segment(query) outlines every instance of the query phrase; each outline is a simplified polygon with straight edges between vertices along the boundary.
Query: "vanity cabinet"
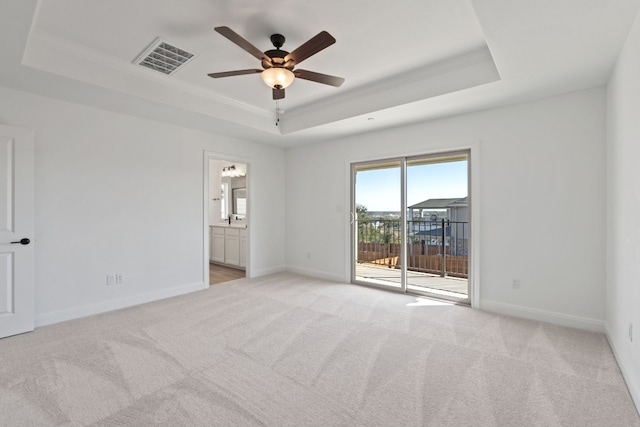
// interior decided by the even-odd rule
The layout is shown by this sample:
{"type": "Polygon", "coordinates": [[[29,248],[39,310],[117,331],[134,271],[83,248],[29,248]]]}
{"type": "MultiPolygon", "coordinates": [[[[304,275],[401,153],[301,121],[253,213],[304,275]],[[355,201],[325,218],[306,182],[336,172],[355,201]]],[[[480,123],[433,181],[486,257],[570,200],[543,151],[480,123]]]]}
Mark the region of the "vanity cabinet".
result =
{"type": "Polygon", "coordinates": [[[210,261],[220,263],[225,263],[225,228],[221,227],[210,227],[211,232],[210,235],[210,261]]]}
{"type": "Polygon", "coordinates": [[[240,266],[240,229],[232,228],[226,228],[225,231],[225,264],[236,266],[240,266]]]}
{"type": "Polygon", "coordinates": [[[246,268],[246,239],[247,233],[246,229],[242,229],[233,227],[215,226],[211,226],[210,243],[210,261],[236,267],[246,268]]]}

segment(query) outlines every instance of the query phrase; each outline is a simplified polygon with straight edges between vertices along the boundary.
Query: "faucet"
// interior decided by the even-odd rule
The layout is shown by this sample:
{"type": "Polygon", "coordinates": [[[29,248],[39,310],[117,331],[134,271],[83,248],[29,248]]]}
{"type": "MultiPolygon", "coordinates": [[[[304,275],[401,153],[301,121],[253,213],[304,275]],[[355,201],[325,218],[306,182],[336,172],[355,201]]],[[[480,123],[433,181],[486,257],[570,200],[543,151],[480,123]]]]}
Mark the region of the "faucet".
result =
{"type": "Polygon", "coordinates": [[[232,215],[229,215],[228,218],[228,224],[231,225],[231,223],[232,215]]]}

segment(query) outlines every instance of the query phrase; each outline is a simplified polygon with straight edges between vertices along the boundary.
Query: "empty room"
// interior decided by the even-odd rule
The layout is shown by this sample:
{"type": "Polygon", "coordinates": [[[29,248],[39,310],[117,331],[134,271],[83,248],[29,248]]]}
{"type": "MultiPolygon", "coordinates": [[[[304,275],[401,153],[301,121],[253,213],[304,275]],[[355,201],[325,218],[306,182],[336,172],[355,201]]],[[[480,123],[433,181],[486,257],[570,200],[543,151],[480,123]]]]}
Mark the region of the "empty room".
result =
{"type": "Polygon", "coordinates": [[[6,204],[0,211],[0,425],[229,425],[640,426],[640,226],[640,168],[640,0],[519,0],[381,1],[69,0],[0,0],[0,199],[6,204]]]}

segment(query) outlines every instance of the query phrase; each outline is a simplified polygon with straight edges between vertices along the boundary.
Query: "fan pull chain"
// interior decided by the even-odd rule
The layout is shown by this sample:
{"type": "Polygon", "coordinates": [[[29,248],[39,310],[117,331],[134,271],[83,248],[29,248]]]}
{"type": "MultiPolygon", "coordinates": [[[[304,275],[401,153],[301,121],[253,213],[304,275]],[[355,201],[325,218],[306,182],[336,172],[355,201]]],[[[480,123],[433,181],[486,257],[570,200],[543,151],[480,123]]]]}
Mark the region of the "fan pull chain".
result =
{"type": "Polygon", "coordinates": [[[276,100],[276,107],[275,111],[276,115],[276,121],[275,125],[278,126],[280,121],[280,114],[279,101],[276,100]]]}

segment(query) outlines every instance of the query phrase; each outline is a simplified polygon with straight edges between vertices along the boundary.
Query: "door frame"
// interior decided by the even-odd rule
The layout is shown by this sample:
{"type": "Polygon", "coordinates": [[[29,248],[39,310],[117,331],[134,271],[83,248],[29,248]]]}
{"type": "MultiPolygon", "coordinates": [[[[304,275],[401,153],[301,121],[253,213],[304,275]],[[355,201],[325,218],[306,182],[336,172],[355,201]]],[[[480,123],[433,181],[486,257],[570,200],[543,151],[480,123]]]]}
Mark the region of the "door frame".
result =
{"type": "Polygon", "coordinates": [[[247,242],[247,248],[245,274],[247,278],[251,277],[252,246],[251,242],[252,228],[251,224],[253,215],[251,214],[253,193],[251,174],[251,159],[245,157],[237,156],[206,150],[204,150],[203,157],[203,259],[203,281],[205,289],[210,287],[210,281],[209,270],[210,272],[209,235],[210,228],[209,219],[209,181],[209,160],[218,160],[246,164],[247,169],[246,178],[247,198],[246,202],[247,242]]]}
{"type": "MultiPolygon", "coordinates": [[[[401,268],[399,273],[400,277],[400,289],[389,286],[373,283],[356,281],[356,266],[354,262],[357,254],[357,227],[355,227],[356,215],[355,209],[356,203],[355,197],[356,195],[356,166],[374,165],[388,163],[399,163],[400,179],[400,212],[406,212],[406,200],[401,193],[406,184],[406,166],[405,157],[393,157],[379,160],[369,160],[361,162],[354,162],[350,164],[349,172],[350,180],[349,186],[350,190],[350,200],[349,207],[350,217],[349,226],[350,254],[349,266],[350,270],[348,282],[355,284],[385,289],[401,293],[406,293],[406,250],[400,251],[400,258],[401,268]]],[[[406,248],[406,221],[400,221],[400,234],[401,240],[400,244],[402,248],[406,248]]]]}
{"type": "MultiPolygon", "coordinates": [[[[349,257],[345,267],[345,279],[347,283],[353,283],[353,262],[356,245],[352,231],[353,209],[355,203],[353,199],[355,194],[353,186],[352,165],[356,164],[373,163],[414,157],[446,155],[448,153],[459,151],[469,151],[468,178],[469,216],[470,239],[469,274],[468,280],[469,286],[469,301],[472,308],[481,308],[480,253],[480,208],[481,204],[480,195],[480,148],[481,142],[477,140],[458,144],[431,146],[425,146],[424,150],[419,152],[395,153],[386,155],[382,154],[368,157],[357,157],[345,159],[345,205],[350,207],[346,210],[345,226],[346,244],[345,252],[349,257]]],[[[401,174],[403,182],[406,182],[406,171],[404,168],[401,174]]],[[[395,290],[386,287],[383,289],[399,292],[405,292],[402,290],[395,290]]],[[[406,239],[406,225],[404,225],[403,239],[406,239]]],[[[406,283],[406,277],[403,277],[403,283],[406,283]]],[[[400,206],[405,210],[406,212],[406,206],[400,206]]],[[[407,257],[404,250],[403,257],[407,257]]],[[[403,205],[407,200],[403,200],[403,205]]],[[[402,261],[406,263],[406,258],[402,261]]]]}

